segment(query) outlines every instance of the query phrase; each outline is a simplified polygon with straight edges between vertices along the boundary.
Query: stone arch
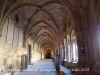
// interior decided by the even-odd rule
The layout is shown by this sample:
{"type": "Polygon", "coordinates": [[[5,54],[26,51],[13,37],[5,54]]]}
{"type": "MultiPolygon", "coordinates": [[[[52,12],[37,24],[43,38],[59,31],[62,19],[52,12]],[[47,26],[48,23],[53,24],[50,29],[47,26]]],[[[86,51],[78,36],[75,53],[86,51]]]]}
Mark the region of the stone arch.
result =
{"type": "Polygon", "coordinates": [[[72,52],[72,62],[77,63],[78,61],[78,51],[77,40],[76,35],[74,30],[72,30],[71,36],[71,40],[72,52]]]}
{"type": "Polygon", "coordinates": [[[68,33],[67,38],[67,43],[71,41],[70,36],[68,33]]]}
{"type": "Polygon", "coordinates": [[[76,40],[76,37],[75,30],[72,30],[71,35],[71,40],[72,42],[75,38],[76,40]]]}
{"type": "Polygon", "coordinates": [[[47,48],[45,51],[45,58],[52,58],[53,56],[53,51],[51,49],[47,48]],[[51,55],[48,54],[49,52],[50,54],[51,55]]]}

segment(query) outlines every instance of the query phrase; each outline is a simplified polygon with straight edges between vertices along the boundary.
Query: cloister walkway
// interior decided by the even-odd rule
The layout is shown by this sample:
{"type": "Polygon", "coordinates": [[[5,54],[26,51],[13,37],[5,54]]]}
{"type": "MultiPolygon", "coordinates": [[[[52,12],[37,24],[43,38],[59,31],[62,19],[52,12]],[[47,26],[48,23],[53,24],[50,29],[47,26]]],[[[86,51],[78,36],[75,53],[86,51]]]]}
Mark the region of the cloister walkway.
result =
{"type": "Polygon", "coordinates": [[[27,68],[25,71],[23,71],[17,75],[57,75],[56,71],[55,66],[52,59],[44,59],[46,60],[42,60],[38,62],[33,65],[28,66],[28,70],[27,68]]]}

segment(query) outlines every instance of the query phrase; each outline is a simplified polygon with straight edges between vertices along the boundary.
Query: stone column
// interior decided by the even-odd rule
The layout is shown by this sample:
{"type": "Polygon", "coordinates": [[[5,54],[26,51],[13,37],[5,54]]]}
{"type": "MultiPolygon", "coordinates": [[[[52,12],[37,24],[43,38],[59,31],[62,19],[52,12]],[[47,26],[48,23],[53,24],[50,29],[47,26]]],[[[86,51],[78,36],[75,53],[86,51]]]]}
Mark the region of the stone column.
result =
{"type": "Polygon", "coordinates": [[[60,48],[59,52],[60,50],[60,59],[62,59],[62,45],[58,46],[60,47],[59,50],[60,48]]]}
{"type": "Polygon", "coordinates": [[[59,57],[60,59],[59,55],[56,55],[56,70],[59,70],[59,57]]]}
{"type": "Polygon", "coordinates": [[[58,46],[58,49],[57,54],[60,55],[60,50],[58,46]]]}
{"type": "Polygon", "coordinates": [[[65,52],[64,61],[67,61],[67,42],[64,46],[65,52]]]}
{"type": "Polygon", "coordinates": [[[64,61],[67,61],[66,56],[66,39],[64,37],[64,52],[65,50],[64,54],[65,52],[64,57],[64,61]]]}
{"type": "Polygon", "coordinates": [[[98,74],[99,75],[100,74],[98,70],[98,67],[97,69],[95,63],[96,65],[96,61],[100,61],[98,59],[99,56],[100,58],[99,52],[98,52],[100,48],[99,45],[100,40],[99,39],[100,33],[97,31],[83,31],[85,32],[81,32],[80,34],[77,34],[77,38],[78,50],[78,62],[76,66],[78,69],[85,68],[85,71],[80,71],[76,72],[76,75],[94,75],[98,74]]]}
{"type": "Polygon", "coordinates": [[[68,59],[67,59],[70,63],[72,60],[72,52],[71,43],[70,42],[68,43],[67,44],[68,51],[67,49],[68,53],[69,54],[71,55],[68,55],[68,59]]]}
{"type": "Polygon", "coordinates": [[[60,62],[59,60],[60,63],[58,64],[63,65],[64,60],[63,56],[64,58],[63,54],[64,56],[63,50],[63,46],[61,44],[59,50],[60,48],[60,62]]]}

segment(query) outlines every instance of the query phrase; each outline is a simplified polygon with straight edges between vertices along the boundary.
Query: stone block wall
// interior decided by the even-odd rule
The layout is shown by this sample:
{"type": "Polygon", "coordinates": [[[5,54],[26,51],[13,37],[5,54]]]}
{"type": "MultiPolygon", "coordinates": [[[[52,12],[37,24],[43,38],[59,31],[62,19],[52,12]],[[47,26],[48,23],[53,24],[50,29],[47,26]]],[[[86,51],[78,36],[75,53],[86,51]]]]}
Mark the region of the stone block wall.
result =
{"type": "Polygon", "coordinates": [[[22,54],[26,54],[27,52],[28,51],[24,48],[16,46],[9,44],[0,42],[0,70],[5,70],[13,68],[19,68],[21,64],[21,56],[22,54]]]}

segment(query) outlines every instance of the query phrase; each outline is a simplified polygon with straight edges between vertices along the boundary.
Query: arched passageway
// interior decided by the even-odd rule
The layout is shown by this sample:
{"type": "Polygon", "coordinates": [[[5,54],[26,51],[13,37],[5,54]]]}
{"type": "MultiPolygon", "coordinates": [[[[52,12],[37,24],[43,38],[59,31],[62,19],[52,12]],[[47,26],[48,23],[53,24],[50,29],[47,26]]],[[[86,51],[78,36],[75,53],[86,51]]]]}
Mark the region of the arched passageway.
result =
{"type": "Polygon", "coordinates": [[[75,75],[100,75],[100,71],[97,69],[100,69],[100,65],[99,67],[100,61],[100,0],[0,0],[0,74],[3,75],[3,72],[4,74],[6,69],[7,73],[12,73],[11,69],[16,69],[23,70],[34,64],[34,65],[38,62],[43,60],[53,58],[53,59],[55,63],[60,69],[60,65],[61,66],[65,67],[65,69],[70,69],[70,74],[71,72],[73,75],[73,72],[71,69],[76,68],[80,69],[85,68],[85,69],[89,68],[89,71],[78,71],[74,72],[75,75]]]}
{"type": "Polygon", "coordinates": [[[52,54],[51,50],[47,50],[46,53],[46,59],[51,59],[52,58],[52,54]]]}

